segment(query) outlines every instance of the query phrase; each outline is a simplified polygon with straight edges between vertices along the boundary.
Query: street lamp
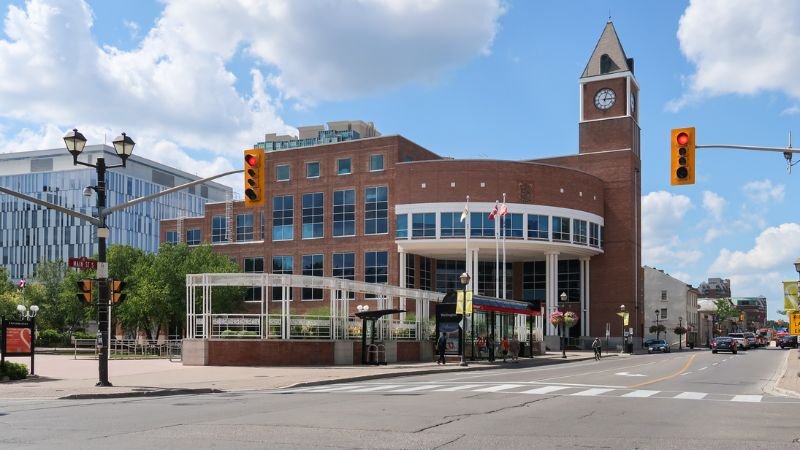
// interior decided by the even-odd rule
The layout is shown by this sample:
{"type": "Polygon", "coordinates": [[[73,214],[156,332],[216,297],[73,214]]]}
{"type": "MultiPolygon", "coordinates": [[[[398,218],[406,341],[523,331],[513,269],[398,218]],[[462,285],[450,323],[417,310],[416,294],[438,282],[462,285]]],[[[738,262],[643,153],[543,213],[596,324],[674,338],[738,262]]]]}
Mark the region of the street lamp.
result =
{"type": "MultiPolygon", "coordinates": [[[[561,331],[561,340],[562,358],[566,358],[565,349],[565,338],[564,334],[565,330],[565,320],[563,315],[560,325],[561,331]]],[[[568,297],[566,292],[562,292],[559,297],[562,304],[567,302],[568,297]]]]}
{"type": "Polygon", "coordinates": [[[29,308],[26,308],[24,305],[20,304],[16,308],[19,314],[21,319],[30,320],[36,317],[39,308],[37,305],[33,305],[29,308]]]}
{"type": "Polygon", "coordinates": [[[660,310],[656,308],[655,313],[656,321],[657,339],[660,339],[660,330],[659,326],[660,310]]]}
{"type": "Polygon", "coordinates": [[[707,347],[711,348],[710,347],[712,328],[712,316],[707,314],[706,317],[708,323],[707,338],[707,347]]]}
{"type": "MultiPolygon", "coordinates": [[[[109,315],[109,294],[108,269],[106,261],[106,240],[109,236],[109,232],[105,222],[103,211],[106,206],[106,170],[119,167],[126,167],[127,158],[131,156],[135,143],[130,137],[123,133],[113,140],[113,146],[122,163],[115,165],[106,165],[103,157],[98,157],[96,164],[86,163],[78,160],[78,156],[83,152],[87,140],[76,128],[63,137],[67,150],[73,157],[73,164],[96,168],[97,185],[88,187],[97,193],[96,208],[99,221],[97,230],[98,246],[98,265],[97,269],[98,293],[98,345],[100,352],[98,356],[99,366],[99,380],[96,386],[112,386],[108,379],[108,355],[109,333],[108,329],[109,315]]],[[[84,194],[88,193],[84,188],[84,194]]]]}
{"type": "Polygon", "coordinates": [[[622,342],[622,353],[625,353],[625,347],[627,342],[624,329],[625,327],[625,305],[623,304],[619,307],[621,319],[621,328],[622,336],[621,334],[622,342]]]}
{"type": "MultiPolygon", "coordinates": [[[[684,333],[683,333],[679,335],[679,351],[682,351],[682,342],[684,333]]],[[[682,316],[679,316],[679,328],[683,329],[682,328],[682,316]]]]}
{"type": "Polygon", "coordinates": [[[469,284],[471,277],[467,272],[463,272],[459,277],[460,282],[463,288],[462,311],[462,326],[460,344],[460,349],[461,357],[460,366],[469,366],[465,360],[465,344],[466,322],[466,318],[467,312],[466,308],[467,290],[467,285],[469,284]]]}

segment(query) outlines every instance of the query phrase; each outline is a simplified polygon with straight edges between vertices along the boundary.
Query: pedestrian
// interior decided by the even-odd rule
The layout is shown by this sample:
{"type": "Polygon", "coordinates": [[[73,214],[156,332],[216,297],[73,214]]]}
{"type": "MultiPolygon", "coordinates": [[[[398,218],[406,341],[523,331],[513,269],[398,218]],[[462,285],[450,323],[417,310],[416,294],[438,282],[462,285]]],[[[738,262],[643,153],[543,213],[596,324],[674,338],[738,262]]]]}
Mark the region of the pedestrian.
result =
{"type": "Polygon", "coordinates": [[[505,364],[510,347],[509,339],[508,339],[507,335],[504,335],[501,341],[501,349],[503,357],[503,361],[505,364]]]}
{"type": "Polygon", "coordinates": [[[489,362],[494,362],[495,360],[495,345],[494,336],[491,332],[487,338],[487,342],[488,358],[489,362]]]}
{"type": "Polygon", "coordinates": [[[447,345],[447,340],[446,335],[443,331],[437,341],[437,349],[439,357],[437,361],[437,365],[441,364],[443,365],[446,363],[445,358],[445,353],[447,345]]]}
{"type": "Polygon", "coordinates": [[[596,360],[599,360],[601,357],[601,342],[599,337],[596,337],[592,344],[592,347],[594,351],[594,355],[596,360]]]}
{"type": "Polygon", "coordinates": [[[520,349],[520,343],[516,336],[517,335],[512,335],[512,338],[510,342],[510,349],[511,357],[513,362],[518,362],[518,357],[520,349]]]}

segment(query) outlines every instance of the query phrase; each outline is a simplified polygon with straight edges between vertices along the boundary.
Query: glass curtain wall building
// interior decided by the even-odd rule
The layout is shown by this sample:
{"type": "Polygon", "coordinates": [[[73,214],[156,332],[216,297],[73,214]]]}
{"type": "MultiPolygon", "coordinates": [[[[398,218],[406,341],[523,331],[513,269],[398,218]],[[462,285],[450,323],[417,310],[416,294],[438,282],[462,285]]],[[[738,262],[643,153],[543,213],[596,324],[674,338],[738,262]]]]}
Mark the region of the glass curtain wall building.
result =
{"type": "MultiPolygon", "coordinates": [[[[93,257],[98,252],[94,226],[55,210],[50,210],[10,195],[0,194],[0,263],[8,269],[11,277],[14,281],[32,277],[39,261],[66,260],[71,257],[93,257]]],[[[97,185],[95,169],[73,165],[72,156],[64,149],[0,154],[0,186],[88,215],[96,216],[96,193],[91,190],[91,196],[84,196],[84,187],[97,185]]],[[[130,245],[147,252],[156,252],[159,246],[159,226],[162,219],[203,215],[206,202],[232,199],[232,188],[213,182],[208,182],[112,213],[106,220],[110,231],[109,245],[120,244],[130,245]]],[[[200,178],[167,166],[134,155],[127,160],[127,167],[107,170],[107,206],[110,207],[200,178]]],[[[120,162],[112,147],[100,145],[86,147],[79,160],[95,164],[98,157],[104,157],[108,165],[120,162]]]]}

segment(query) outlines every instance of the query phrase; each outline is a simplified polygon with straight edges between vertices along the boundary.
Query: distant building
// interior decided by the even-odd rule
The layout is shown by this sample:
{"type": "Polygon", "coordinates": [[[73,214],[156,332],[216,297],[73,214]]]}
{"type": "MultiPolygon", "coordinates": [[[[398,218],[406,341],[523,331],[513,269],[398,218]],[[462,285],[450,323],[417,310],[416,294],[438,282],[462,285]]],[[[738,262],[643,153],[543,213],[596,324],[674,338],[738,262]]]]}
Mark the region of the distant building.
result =
{"type": "Polygon", "coordinates": [[[684,347],[688,341],[699,345],[700,327],[698,309],[698,292],[692,286],[665,273],[661,270],[644,265],[644,295],[645,339],[655,339],[658,333],[649,333],[650,326],[661,324],[666,328],[666,335],[661,332],[661,337],[677,345],[679,337],[672,331],[680,325],[687,329],[687,334],[681,338],[684,347]]]}
{"type": "Polygon", "coordinates": [[[731,300],[735,307],[743,314],[739,319],[740,328],[746,330],[755,332],[757,329],[765,326],[767,318],[767,299],[763,296],[757,297],[732,297],[731,300]]]}
{"type": "MultiPolygon", "coordinates": [[[[97,253],[96,227],[55,210],[48,209],[9,195],[0,194],[0,263],[7,268],[14,281],[32,277],[39,261],[66,260],[71,257],[91,257],[97,253]]],[[[96,169],[83,166],[74,166],[72,155],[64,148],[0,154],[0,186],[88,215],[95,215],[96,193],[88,197],[84,196],[84,187],[97,185],[96,169]]],[[[232,188],[213,182],[208,182],[112,213],[106,220],[110,231],[109,244],[127,244],[147,252],[155,252],[159,246],[160,220],[204,214],[206,201],[219,202],[231,197],[232,188]]],[[[135,155],[128,158],[127,167],[107,170],[107,206],[111,207],[131,200],[198,179],[198,177],[135,155]]],[[[86,146],[79,159],[94,164],[99,157],[104,157],[108,165],[121,162],[112,147],[104,145],[86,146]]]]}
{"type": "Polygon", "coordinates": [[[709,278],[707,282],[701,282],[697,289],[701,298],[727,298],[731,297],[730,279],[713,278],[709,278]]]}
{"type": "Polygon", "coordinates": [[[327,130],[323,125],[306,126],[298,128],[299,136],[281,135],[270,133],[265,135],[265,141],[256,144],[255,148],[263,149],[267,152],[314,146],[381,136],[372,122],[357,121],[344,121],[328,122],[327,130]]]}

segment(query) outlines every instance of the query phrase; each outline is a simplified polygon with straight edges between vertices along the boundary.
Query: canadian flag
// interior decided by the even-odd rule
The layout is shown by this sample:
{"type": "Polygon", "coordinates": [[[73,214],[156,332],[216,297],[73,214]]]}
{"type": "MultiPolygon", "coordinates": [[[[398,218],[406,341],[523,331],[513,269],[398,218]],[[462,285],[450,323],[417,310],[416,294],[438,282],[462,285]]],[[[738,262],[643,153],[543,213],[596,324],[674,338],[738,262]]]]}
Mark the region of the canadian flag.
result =
{"type": "Polygon", "coordinates": [[[508,212],[507,207],[505,203],[503,203],[500,207],[498,213],[500,217],[504,217],[508,212]]]}
{"type": "Polygon", "coordinates": [[[489,217],[488,215],[489,220],[494,220],[494,218],[498,213],[498,204],[496,203],[493,208],[491,212],[490,210],[489,217]]]}
{"type": "Polygon", "coordinates": [[[26,285],[26,280],[20,280],[18,286],[20,288],[24,288],[26,285]]]}

